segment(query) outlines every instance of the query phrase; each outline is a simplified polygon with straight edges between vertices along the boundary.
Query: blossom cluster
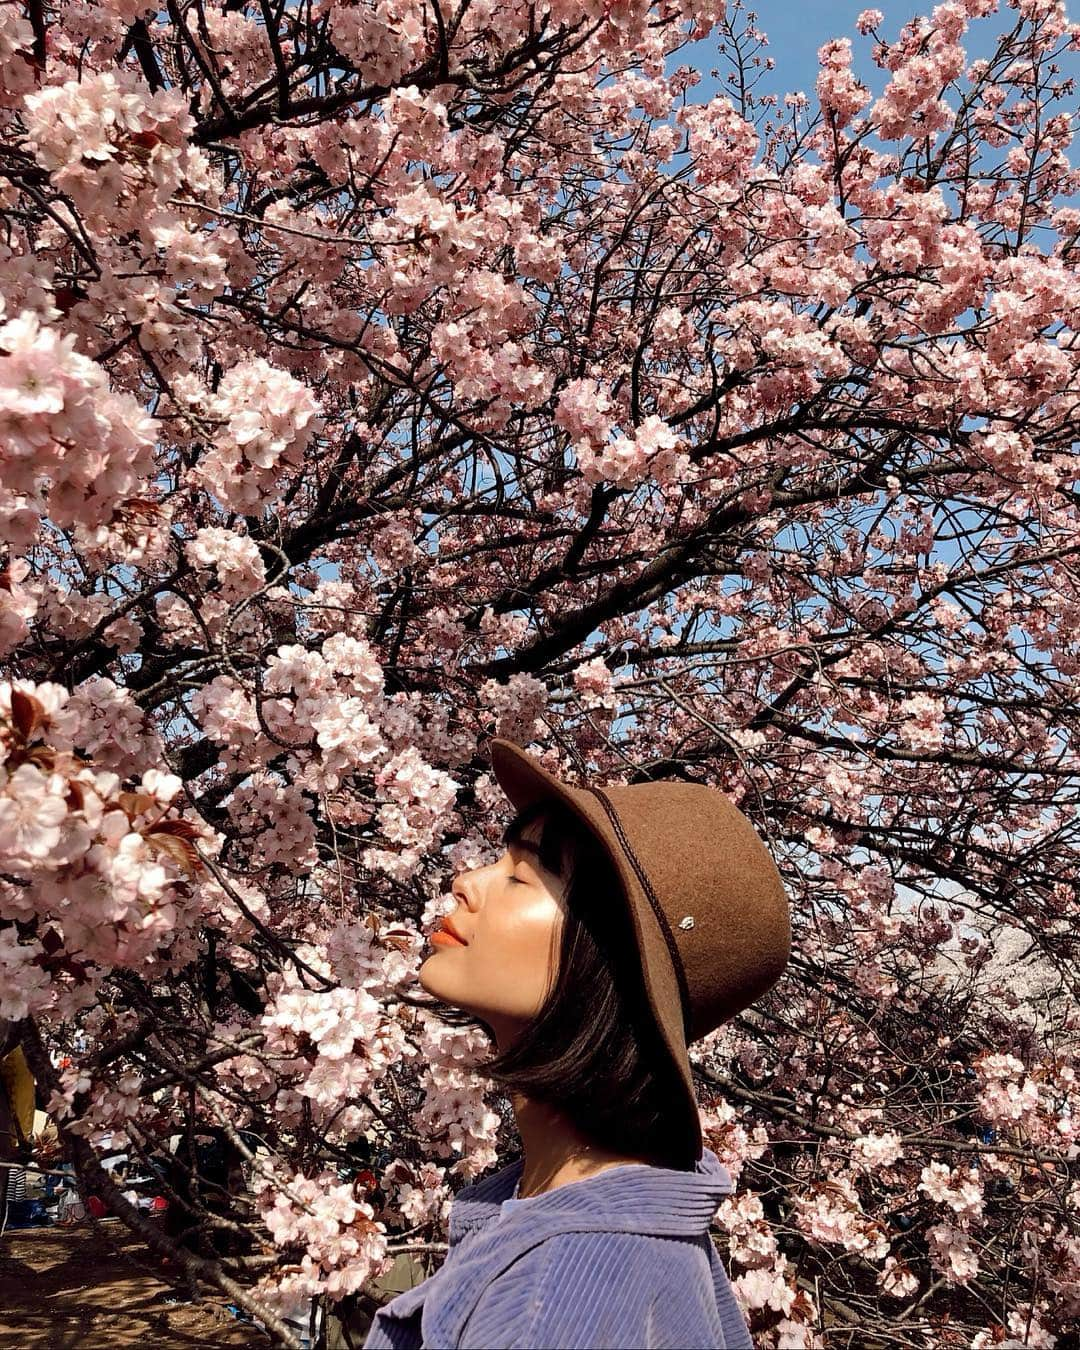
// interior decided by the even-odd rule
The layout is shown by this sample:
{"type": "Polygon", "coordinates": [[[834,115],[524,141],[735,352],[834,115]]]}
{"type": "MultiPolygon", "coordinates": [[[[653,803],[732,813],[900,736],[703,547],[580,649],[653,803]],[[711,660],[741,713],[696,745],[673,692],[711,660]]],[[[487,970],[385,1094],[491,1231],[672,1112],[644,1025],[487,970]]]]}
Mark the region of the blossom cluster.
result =
{"type": "MultiPolygon", "coordinates": [[[[304,974],[291,967],[267,981],[268,1002],[256,1025],[265,1035],[264,1047],[280,1060],[277,1111],[282,1119],[298,1119],[305,1104],[333,1136],[345,1140],[359,1136],[370,1124],[373,1116],[365,1101],[375,1095],[389,1068],[402,1062],[409,1054],[404,1025],[366,988],[328,981],[322,987],[306,988],[304,974]]],[[[331,973],[314,949],[302,948],[301,953],[324,978],[331,973]]]]}
{"type": "Polygon", "coordinates": [[[124,791],[117,772],[90,767],[74,752],[85,744],[94,742],[109,705],[101,700],[93,705],[98,718],[79,716],[86,704],[57,684],[20,681],[0,683],[0,857],[7,879],[0,887],[0,918],[35,925],[36,935],[17,945],[5,929],[5,964],[10,978],[0,990],[0,1014],[10,1018],[56,1005],[70,1012],[92,1001],[100,974],[114,966],[139,967],[166,950],[201,913],[199,889],[190,883],[198,863],[193,843],[201,831],[171,809],[182,786],[180,778],[157,769],[146,769],[132,791],[124,791]],[[52,976],[49,988],[40,979],[43,970],[52,976]]]}
{"type": "Polygon", "coordinates": [[[326,1294],[334,1301],[358,1290],[367,1280],[386,1273],[393,1261],[386,1253],[386,1228],[376,1218],[372,1204],[358,1195],[355,1183],[339,1183],[334,1173],[323,1170],[310,1177],[300,1173],[276,1177],[259,1192],[262,1219],[276,1244],[287,1249],[298,1248],[302,1253],[297,1265],[287,1268],[283,1276],[266,1280],[260,1291],[271,1306],[287,1305],[299,1295],[326,1294]]]}
{"type": "Polygon", "coordinates": [[[1023,1063],[1012,1054],[987,1054],[977,1060],[974,1066],[980,1080],[978,1103],[981,1114],[992,1124],[999,1125],[1025,1121],[1038,1109],[1040,1102],[1039,1086],[1027,1076],[1023,1063]]]}
{"type": "Polygon", "coordinates": [[[209,164],[204,154],[190,141],[195,122],[180,89],[160,89],[151,94],[131,71],[106,69],[45,87],[23,98],[28,144],[54,184],[71,198],[88,222],[118,231],[148,229],[169,199],[183,184],[195,192],[210,191],[209,164]]]}
{"type": "Polygon", "coordinates": [[[0,327],[0,540],[20,552],[33,541],[43,516],[60,526],[108,524],[124,500],[145,491],[153,469],[154,424],[131,395],[113,391],[100,364],[77,350],[75,337],[41,321],[38,314],[26,310],[0,327]]]}
{"type": "Polygon", "coordinates": [[[185,392],[188,401],[200,407],[207,418],[219,424],[210,452],[200,461],[199,474],[207,489],[230,508],[246,512],[273,503],[285,488],[288,471],[297,469],[307,446],[320,427],[319,406],[310,388],[295,376],[258,356],[236,363],[223,376],[213,396],[192,387],[185,392]]]}
{"type": "Polygon", "coordinates": [[[420,1053],[423,1064],[422,1083],[425,1095],[423,1104],[414,1116],[416,1127],[422,1131],[432,1151],[439,1157],[458,1155],[447,1171],[466,1180],[471,1180],[494,1164],[498,1156],[494,1144],[501,1122],[501,1116],[487,1104],[485,1085],[473,1070],[477,1060],[491,1049],[486,1036],[479,1029],[450,1027],[427,1018],[421,1032],[420,1053]]]}

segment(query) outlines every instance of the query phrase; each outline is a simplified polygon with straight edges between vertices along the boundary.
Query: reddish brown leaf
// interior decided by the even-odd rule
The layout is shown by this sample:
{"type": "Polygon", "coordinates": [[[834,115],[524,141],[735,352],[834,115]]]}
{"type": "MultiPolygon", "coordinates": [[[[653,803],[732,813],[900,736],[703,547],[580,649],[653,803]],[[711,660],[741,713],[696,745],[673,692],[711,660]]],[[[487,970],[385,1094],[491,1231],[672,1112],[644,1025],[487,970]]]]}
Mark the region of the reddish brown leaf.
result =
{"type": "Polygon", "coordinates": [[[156,800],[152,795],[145,793],[121,792],[117,799],[122,809],[132,818],[149,810],[155,805],[156,800]]]}
{"type": "Polygon", "coordinates": [[[118,505],[113,514],[113,520],[122,523],[132,523],[140,520],[147,521],[159,519],[164,515],[160,503],[148,498],[131,497],[126,499],[118,505]]]}
{"type": "Polygon", "coordinates": [[[43,705],[35,697],[17,689],[13,689],[11,695],[12,718],[17,733],[24,742],[30,740],[33,734],[47,719],[43,705]]]}
{"type": "Polygon", "coordinates": [[[201,832],[198,827],[191,822],[181,818],[157,821],[148,832],[148,834],[167,834],[183,840],[192,841],[201,837],[201,832]]]}
{"type": "Polygon", "coordinates": [[[147,843],[160,853],[170,858],[190,876],[195,875],[199,865],[198,856],[189,841],[168,833],[153,832],[144,836],[147,843]]]}

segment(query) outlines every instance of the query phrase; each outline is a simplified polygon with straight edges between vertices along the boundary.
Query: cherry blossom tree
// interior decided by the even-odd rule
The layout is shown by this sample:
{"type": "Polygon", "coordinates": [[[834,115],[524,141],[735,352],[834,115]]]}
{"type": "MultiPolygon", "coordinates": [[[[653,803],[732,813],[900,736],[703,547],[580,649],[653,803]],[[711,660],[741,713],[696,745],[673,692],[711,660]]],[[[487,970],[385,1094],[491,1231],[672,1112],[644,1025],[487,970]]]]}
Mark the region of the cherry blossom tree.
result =
{"type": "Polygon", "coordinates": [[[570,782],[691,778],[729,792],[769,838],[791,892],[795,930],[789,972],[767,998],[692,1048],[706,1140],[739,1181],[713,1228],[760,1346],[1072,1346],[1080,1307],[1077,1154],[1077,639],[1078,173],[1070,167],[1080,32],[1058,0],[948,0],[894,32],[875,9],[820,49],[816,95],[768,93],[772,63],[754,15],[722,0],[348,1],[34,1],[0,7],[0,653],[0,1013],[20,1039],[81,1178],[183,1278],[223,1290],[290,1347],[282,1312],[297,1298],[355,1302],[401,1251],[441,1254],[452,1194],[515,1148],[509,1106],[475,1070],[488,1039],[427,1012],[415,976],[455,872],[496,858],[507,809],[484,750],[492,733],[517,739],[570,782]],[[145,1159],[172,1156],[167,1227],[128,1205],[99,1164],[118,1142],[145,1159]],[[214,1184],[184,1141],[211,1130],[242,1165],[246,1186],[214,1184]],[[880,75],[873,90],[854,73],[855,43],[880,75]]]}

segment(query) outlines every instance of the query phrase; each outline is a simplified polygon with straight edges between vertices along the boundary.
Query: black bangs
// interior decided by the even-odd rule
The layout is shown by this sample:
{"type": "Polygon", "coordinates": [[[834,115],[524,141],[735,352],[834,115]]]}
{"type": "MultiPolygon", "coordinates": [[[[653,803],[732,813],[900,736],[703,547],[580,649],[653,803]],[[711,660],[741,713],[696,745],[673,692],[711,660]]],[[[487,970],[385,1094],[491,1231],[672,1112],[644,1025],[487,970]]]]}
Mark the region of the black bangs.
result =
{"type": "Polygon", "coordinates": [[[502,836],[502,845],[520,844],[525,831],[538,817],[544,816],[538,848],[538,855],[541,865],[552,874],[564,879],[564,843],[574,830],[581,828],[572,813],[559,803],[539,801],[522,808],[507,825],[502,836]]]}

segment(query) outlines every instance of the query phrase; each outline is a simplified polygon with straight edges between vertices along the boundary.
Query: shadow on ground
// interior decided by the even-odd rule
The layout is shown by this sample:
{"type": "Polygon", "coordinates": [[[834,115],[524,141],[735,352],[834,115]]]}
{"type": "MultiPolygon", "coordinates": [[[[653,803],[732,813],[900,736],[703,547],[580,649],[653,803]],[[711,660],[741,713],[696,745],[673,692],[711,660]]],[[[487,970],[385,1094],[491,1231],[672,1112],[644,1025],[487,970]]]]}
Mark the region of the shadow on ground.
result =
{"type": "Polygon", "coordinates": [[[187,1297],[161,1280],[147,1251],[115,1221],[92,1228],[19,1230],[0,1237],[0,1350],[121,1350],[138,1345],[143,1350],[202,1350],[206,1347],[266,1347],[269,1343],[258,1331],[235,1320],[216,1297],[197,1303],[168,1304],[165,1300],[187,1297]]]}

